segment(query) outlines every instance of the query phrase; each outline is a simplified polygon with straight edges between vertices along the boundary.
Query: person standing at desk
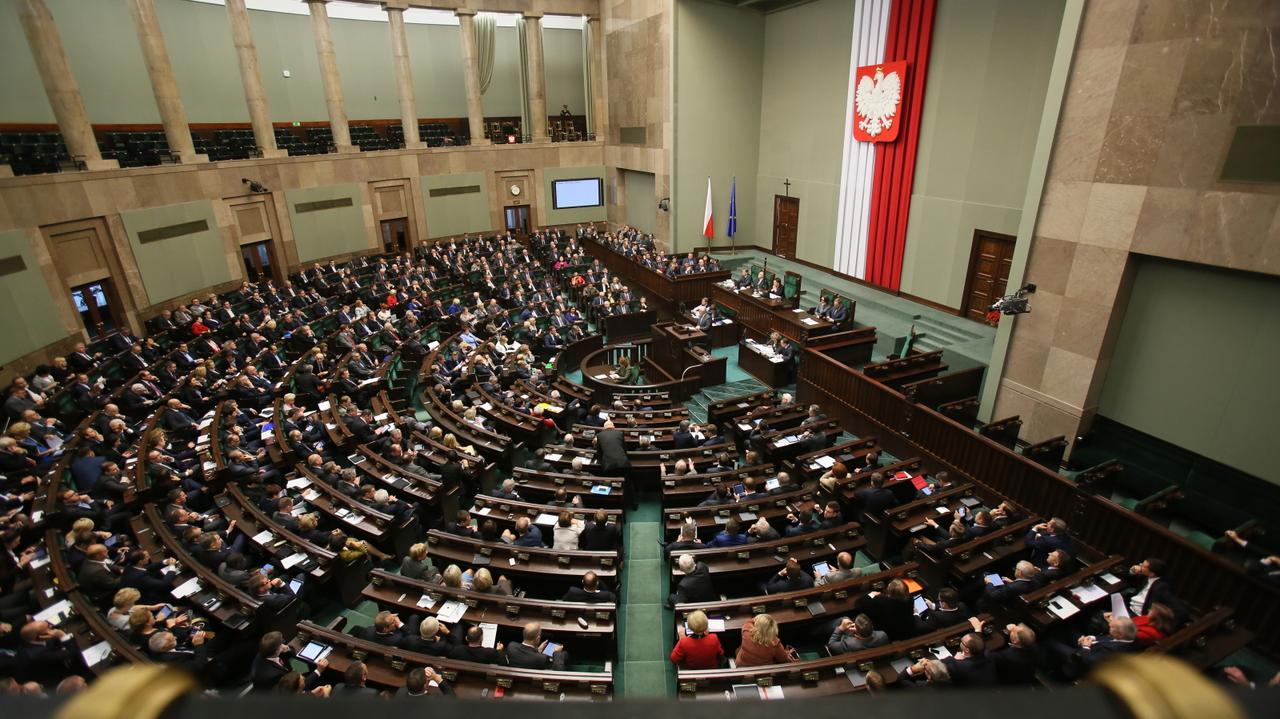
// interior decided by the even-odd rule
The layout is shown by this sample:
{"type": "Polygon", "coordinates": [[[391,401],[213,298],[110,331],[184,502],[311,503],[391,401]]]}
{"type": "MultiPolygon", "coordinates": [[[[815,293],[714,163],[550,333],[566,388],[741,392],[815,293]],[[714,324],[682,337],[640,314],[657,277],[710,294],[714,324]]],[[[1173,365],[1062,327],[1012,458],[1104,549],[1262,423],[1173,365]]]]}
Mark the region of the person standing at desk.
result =
{"type": "MultiPolygon", "coordinates": [[[[601,430],[597,432],[593,443],[597,450],[602,476],[622,476],[624,472],[630,468],[630,462],[627,454],[624,437],[621,431],[616,429],[612,421],[606,421],[601,430]]],[[[634,486],[627,489],[631,509],[638,509],[638,497],[637,490],[634,486]]]]}

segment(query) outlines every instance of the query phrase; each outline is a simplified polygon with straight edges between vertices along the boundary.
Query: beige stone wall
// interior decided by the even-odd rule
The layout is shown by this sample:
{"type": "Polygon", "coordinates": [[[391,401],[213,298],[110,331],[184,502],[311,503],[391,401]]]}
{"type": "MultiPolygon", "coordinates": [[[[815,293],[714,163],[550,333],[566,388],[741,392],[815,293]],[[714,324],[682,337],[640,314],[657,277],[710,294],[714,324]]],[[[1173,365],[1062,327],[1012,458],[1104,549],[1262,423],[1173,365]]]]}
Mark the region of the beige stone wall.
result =
{"type": "Polygon", "coordinates": [[[1022,415],[1024,439],[1034,442],[1062,434],[1071,439],[1087,427],[1096,411],[1114,340],[1124,316],[1132,255],[1136,253],[1275,275],[1280,273],[1280,186],[1225,183],[1217,180],[1236,126],[1280,123],[1280,84],[1274,60],[1280,52],[1280,3],[1268,0],[1216,3],[1199,0],[1090,0],[1086,6],[1031,248],[1025,281],[1038,284],[1031,314],[1017,317],[995,406],[995,416],[1022,415]]]}
{"type": "MultiPolygon", "coordinates": [[[[217,232],[224,240],[227,265],[242,273],[239,245],[270,238],[281,261],[292,271],[297,265],[298,254],[285,196],[287,191],[347,184],[361,185],[361,214],[370,247],[378,234],[378,220],[389,216],[376,199],[380,189],[404,183],[404,216],[409,218],[411,240],[418,242],[427,237],[428,217],[421,199],[422,177],[473,172],[484,173],[490,186],[490,212],[500,223],[503,198],[496,190],[501,179],[516,174],[529,177],[531,187],[541,186],[545,168],[603,166],[606,152],[603,141],[530,145],[499,145],[343,154],[0,178],[0,232],[22,230],[31,241],[33,255],[39,259],[68,339],[58,344],[60,348],[82,335],[81,323],[70,302],[68,289],[76,279],[59,272],[52,243],[62,232],[83,227],[95,233],[106,257],[104,269],[114,280],[129,323],[140,332],[143,321],[184,298],[153,305],[130,247],[121,213],[193,202],[212,203],[217,232]],[[268,195],[248,195],[241,178],[250,178],[272,190],[268,195]],[[253,234],[243,236],[237,213],[255,217],[253,234]]],[[[0,382],[43,361],[47,353],[39,350],[7,365],[0,382]]],[[[538,226],[546,222],[542,199],[536,191],[529,198],[534,207],[533,220],[538,226]]],[[[234,281],[211,289],[220,291],[241,281],[238,273],[234,281]]]]}
{"type": "MultiPolygon", "coordinates": [[[[655,174],[655,196],[660,199],[672,196],[671,161],[673,144],[672,87],[672,41],[674,29],[674,0],[600,0],[604,28],[605,86],[607,129],[605,163],[611,171],[609,178],[619,188],[615,172],[619,169],[629,169],[655,174]],[[645,128],[645,144],[621,144],[623,128],[645,128]]],[[[660,244],[671,247],[671,213],[659,211],[654,231],[660,244]]],[[[608,218],[619,223],[623,216],[614,207],[608,218]]]]}

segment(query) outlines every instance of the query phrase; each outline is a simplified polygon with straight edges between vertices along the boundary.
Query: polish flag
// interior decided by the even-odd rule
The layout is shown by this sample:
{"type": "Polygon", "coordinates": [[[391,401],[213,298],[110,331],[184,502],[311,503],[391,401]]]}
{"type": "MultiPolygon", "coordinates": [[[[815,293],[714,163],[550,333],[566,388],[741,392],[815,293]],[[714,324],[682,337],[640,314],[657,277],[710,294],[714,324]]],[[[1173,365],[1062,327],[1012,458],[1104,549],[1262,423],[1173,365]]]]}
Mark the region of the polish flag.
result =
{"type": "Polygon", "coordinates": [[[714,238],[714,227],[712,203],[712,190],[710,176],[708,179],[706,202],[704,216],[704,227],[703,236],[709,239],[714,238]]]}

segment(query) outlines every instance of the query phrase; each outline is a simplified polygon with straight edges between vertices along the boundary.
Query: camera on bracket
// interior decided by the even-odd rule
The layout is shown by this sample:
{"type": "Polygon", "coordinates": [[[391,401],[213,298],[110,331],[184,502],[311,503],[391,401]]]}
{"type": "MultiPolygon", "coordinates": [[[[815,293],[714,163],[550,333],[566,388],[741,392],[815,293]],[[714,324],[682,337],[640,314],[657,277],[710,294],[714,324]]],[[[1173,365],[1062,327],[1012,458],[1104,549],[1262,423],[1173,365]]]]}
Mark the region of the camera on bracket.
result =
{"type": "Polygon", "coordinates": [[[1031,312],[1029,297],[1026,295],[1033,294],[1036,290],[1036,284],[1029,283],[1014,293],[1000,298],[990,305],[989,311],[1001,313],[1005,315],[1016,315],[1031,312]]]}

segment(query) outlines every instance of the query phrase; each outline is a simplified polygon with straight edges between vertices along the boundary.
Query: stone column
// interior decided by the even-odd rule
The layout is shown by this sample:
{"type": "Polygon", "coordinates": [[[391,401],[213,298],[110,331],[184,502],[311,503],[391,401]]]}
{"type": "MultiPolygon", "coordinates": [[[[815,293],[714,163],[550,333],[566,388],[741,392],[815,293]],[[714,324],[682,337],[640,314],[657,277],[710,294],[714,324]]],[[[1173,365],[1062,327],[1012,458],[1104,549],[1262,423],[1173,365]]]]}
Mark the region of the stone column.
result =
{"type": "Polygon", "coordinates": [[[334,143],[338,152],[354,152],[359,150],[351,142],[342,88],[330,31],[326,5],[329,0],[306,0],[310,13],[315,39],[316,48],[334,143]]]}
{"type": "Polygon", "coordinates": [[[606,108],[604,82],[604,53],[603,48],[604,28],[600,16],[587,17],[587,21],[590,25],[591,41],[590,53],[592,62],[591,88],[591,96],[586,101],[592,103],[593,111],[594,128],[589,129],[595,134],[597,139],[603,141],[608,137],[605,113],[606,108]]]}
{"type": "Polygon", "coordinates": [[[119,167],[116,161],[102,159],[86,110],[53,17],[43,0],[19,0],[18,14],[38,69],[44,88],[70,155],[81,160],[88,170],[112,169],[119,167]]]}
{"type": "Polygon", "coordinates": [[[171,152],[183,164],[208,161],[207,156],[195,153],[185,110],[155,10],[154,0],[130,0],[129,5],[158,108],[171,152]]]}
{"type": "Polygon", "coordinates": [[[455,11],[460,23],[460,33],[464,64],[464,71],[471,144],[482,144],[485,140],[484,128],[485,130],[482,96],[479,84],[479,76],[478,59],[474,23],[475,10],[460,9],[455,11]]]}
{"type": "Polygon", "coordinates": [[[525,13],[523,17],[526,24],[526,39],[528,55],[528,89],[530,122],[533,128],[526,128],[525,133],[531,136],[532,142],[545,142],[547,138],[547,114],[545,102],[545,81],[541,21],[541,13],[525,13]]]}
{"type": "Polygon", "coordinates": [[[404,21],[404,11],[407,6],[407,0],[390,0],[383,5],[388,16],[391,38],[391,46],[397,81],[401,118],[405,147],[411,149],[423,147],[419,135],[418,120],[410,60],[404,21]]]}
{"type": "Polygon", "coordinates": [[[244,93],[256,144],[265,158],[285,157],[288,153],[277,148],[265,92],[262,83],[249,17],[243,0],[225,0],[240,71],[244,93]]]}

